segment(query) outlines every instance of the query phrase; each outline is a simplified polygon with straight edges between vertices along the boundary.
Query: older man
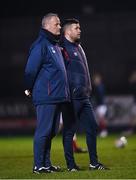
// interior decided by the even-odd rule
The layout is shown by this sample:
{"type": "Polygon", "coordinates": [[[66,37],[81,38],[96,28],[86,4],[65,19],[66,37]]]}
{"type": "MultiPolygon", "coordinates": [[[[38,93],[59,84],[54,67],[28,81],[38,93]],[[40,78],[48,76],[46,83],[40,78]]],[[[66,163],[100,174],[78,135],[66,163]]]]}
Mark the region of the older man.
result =
{"type": "Polygon", "coordinates": [[[25,84],[26,88],[25,93],[27,96],[31,96],[36,109],[37,119],[37,125],[34,138],[34,164],[33,173],[49,173],[55,171],[59,171],[60,169],[59,167],[53,166],[50,160],[51,139],[55,136],[59,125],[59,118],[61,106],[65,104],[65,102],[69,100],[69,92],[65,67],[62,55],[60,49],[58,45],[58,41],[60,33],[61,26],[60,25],[60,20],[57,14],[50,13],[43,17],[42,22],[42,27],[40,31],[39,35],[36,41],[32,44],[29,55],[25,70],[25,84]]]}

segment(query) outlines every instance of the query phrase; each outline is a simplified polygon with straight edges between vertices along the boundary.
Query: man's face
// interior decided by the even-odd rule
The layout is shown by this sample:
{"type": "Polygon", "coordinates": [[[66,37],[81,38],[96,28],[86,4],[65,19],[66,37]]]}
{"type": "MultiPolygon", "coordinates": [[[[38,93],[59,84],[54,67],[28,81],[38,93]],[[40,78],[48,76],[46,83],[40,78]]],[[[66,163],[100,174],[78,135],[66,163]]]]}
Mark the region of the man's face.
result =
{"type": "Polygon", "coordinates": [[[55,16],[51,17],[51,18],[48,22],[46,28],[46,29],[52,33],[52,34],[56,35],[60,35],[60,30],[61,28],[60,23],[60,19],[56,16],[55,16]]]}
{"type": "Polygon", "coordinates": [[[71,24],[69,28],[69,32],[68,32],[70,37],[73,42],[74,42],[80,39],[81,33],[80,24],[78,23],[76,24],[71,24]]]}

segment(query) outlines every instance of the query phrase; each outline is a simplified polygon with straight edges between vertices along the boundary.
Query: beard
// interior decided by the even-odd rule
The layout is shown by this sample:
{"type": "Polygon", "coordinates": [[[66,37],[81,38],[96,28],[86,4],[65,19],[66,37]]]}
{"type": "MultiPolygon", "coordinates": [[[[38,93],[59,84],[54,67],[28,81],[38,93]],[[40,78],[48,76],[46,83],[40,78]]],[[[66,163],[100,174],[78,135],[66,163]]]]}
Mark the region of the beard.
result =
{"type": "Polygon", "coordinates": [[[80,39],[81,38],[77,38],[74,40],[76,41],[74,42],[79,44],[81,42],[80,39]]]}

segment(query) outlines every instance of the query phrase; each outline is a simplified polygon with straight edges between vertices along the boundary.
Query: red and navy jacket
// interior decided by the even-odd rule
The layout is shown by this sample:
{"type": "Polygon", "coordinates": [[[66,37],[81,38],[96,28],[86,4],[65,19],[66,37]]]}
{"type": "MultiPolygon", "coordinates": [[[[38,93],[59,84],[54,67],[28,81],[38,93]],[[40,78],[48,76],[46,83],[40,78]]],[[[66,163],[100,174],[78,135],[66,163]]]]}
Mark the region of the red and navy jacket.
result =
{"type": "Polygon", "coordinates": [[[61,42],[62,50],[63,55],[67,72],[71,97],[73,99],[79,99],[86,98],[90,97],[91,93],[91,83],[89,71],[86,56],[84,52],[84,51],[79,43],[73,43],[69,41],[65,38],[63,38],[61,42]]]}
{"type": "Polygon", "coordinates": [[[30,52],[27,63],[25,69],[25,89],[28,89],[32,91],[32,96],[33,102],[35,105],[48,103],[54,103],[68,101],[69,99],[69,88],[66,71],[62,54],[60,48],[57,43],[53,35],[49,32],[43,29],[41,29],[39,36],[36,41],[32,44],[30,51],[30,52]]]}

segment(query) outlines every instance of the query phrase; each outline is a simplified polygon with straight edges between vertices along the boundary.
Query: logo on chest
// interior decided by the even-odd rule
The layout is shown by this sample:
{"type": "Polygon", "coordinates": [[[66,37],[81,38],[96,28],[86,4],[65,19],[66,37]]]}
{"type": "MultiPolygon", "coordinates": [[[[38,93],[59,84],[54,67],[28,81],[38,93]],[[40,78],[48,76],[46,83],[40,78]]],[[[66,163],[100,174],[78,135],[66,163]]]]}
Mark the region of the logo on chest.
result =
{"type": "Polygon", "coordinates": [[[55,49],[52,47],[51,48],[52,53],[56,53],[55,49]]]}
{"type": "Polygon", "coordinates": [[[74,52],[74,56],[78,56],[77,52],[74,52]]]}

